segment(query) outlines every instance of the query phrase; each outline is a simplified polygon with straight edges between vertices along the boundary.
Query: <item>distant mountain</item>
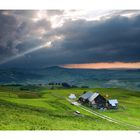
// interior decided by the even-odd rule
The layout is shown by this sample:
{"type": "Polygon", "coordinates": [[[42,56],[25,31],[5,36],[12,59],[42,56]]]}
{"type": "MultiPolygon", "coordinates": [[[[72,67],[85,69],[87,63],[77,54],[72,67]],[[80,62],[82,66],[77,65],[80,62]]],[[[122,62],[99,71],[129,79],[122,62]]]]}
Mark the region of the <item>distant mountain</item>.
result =
{"type": "Polygon", "coordinates": [[[110,87],[114,87],[127,88],[136,90],[140,90],[140,71],[139,69],[135,70],[129,69],[131,70],[126,69],[116,70],[118,69],[110,70],[105,69],[107,70],[99,69],[101,70],[85,69],[73,69],[65,68],[57,66],[53,66],[51,67],[47,67],[39,69],[32,69],[16,68],[4,69],[0,69],[0,84],[9,84],[13,83],[28,84],[56,82],[66,82],[74,85],[81,86],[85,85],[91,87],[106,87],[106,88],[110,87]]]}

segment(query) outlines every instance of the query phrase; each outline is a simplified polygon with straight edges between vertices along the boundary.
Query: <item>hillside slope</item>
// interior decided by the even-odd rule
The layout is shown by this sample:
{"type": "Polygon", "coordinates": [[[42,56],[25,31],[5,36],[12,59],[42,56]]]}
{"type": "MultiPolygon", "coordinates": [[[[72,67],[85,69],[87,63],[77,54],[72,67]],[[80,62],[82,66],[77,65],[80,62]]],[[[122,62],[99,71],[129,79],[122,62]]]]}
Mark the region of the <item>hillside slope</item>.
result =
{"type": "MultiPolygon", "coordinates": [[[[54,89],[56,90],[41,89],[38,91],[44,95],[40,98],[30,99],[26,99],[20,98],[16,95],[21,91],[18,88],[13,90],[12,91],[11,87],[4,89],[0,89],[0,129],[3,130],[136,130],[135,128],[114,123],[103,119],[90,113],[70,104],[66,99],[70,93],[75,93],[77,97],[85,90],[82,89],[54,89]],[[76,115],[73,113],[77,110],[80,111],[82,115],[76,115]]],[[[140,92],[133,92],[121,89],[90,89],[93,91],[97,91],[97,90],[103,94],[109,93],[110,98],[118,98],[120,105],[119,110],[115,110],[103,112],[99,112],[107,115],[115,119],[140,127],[140,117],[139,112],[140,108],[139,104],[140,100],[140,92]]]]}

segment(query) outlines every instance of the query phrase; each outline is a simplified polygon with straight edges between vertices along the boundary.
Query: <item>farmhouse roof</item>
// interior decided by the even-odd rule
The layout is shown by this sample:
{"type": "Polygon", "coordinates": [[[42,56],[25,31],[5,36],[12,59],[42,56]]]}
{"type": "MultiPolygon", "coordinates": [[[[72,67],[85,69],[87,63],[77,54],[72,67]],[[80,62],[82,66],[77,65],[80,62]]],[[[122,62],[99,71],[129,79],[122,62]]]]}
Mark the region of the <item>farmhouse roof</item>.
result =
{"type": "Polygon", "coordinates": [[[79,97],[82,97],[80,98],[87,99],[92,96],[93,92],[89,91],[90,92],[87,92],[79,97]]]}
{"type": "Polygon", "coordinates": [[[100,94],[96,92],[92,94],[88,99],[90,102],[94,100],[94,99],[100,94]]]}
{"type": "Polygon", "coordinates": [[[107,101],[113,106],[117,106],[115,105],[118,104],[118,100],[116,99],[111,99],[107,101]]]}

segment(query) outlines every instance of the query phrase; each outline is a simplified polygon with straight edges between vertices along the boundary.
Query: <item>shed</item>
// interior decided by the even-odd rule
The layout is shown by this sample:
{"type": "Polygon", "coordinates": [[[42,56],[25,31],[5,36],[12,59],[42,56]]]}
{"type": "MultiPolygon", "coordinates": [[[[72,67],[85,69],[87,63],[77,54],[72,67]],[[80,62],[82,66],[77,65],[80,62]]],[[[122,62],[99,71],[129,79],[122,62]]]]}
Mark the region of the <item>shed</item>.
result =
{"type": "Polygon", "coordinates": [[[108,102],[108,108],[113,109],[118,108],[118,100],[116,99],[109,99],[108,102]]]}
{"type": "Polygon", "coordinates": [[[76,99],[76,95],[74,94],[70,94],[69,97],[71,99],[76,99]]]}

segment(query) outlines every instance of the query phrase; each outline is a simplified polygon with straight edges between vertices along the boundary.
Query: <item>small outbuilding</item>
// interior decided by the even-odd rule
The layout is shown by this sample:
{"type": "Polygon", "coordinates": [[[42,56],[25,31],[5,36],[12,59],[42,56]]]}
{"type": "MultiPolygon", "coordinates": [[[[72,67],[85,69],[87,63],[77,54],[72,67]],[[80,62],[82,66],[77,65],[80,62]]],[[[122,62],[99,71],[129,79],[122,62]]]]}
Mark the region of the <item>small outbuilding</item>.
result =
{"type": "Polygon", "coordinates": [[[69,99],[76,99],[76,95],[75,94],[71,94],[67,97],[69,97],[69,99]]]}
{"type": "Polygon", "coordinates": [[[118,100],[116,99],[109,99],[108,102],[108,108],[111,109],[117,109],[118,107],[118,100]]]}

